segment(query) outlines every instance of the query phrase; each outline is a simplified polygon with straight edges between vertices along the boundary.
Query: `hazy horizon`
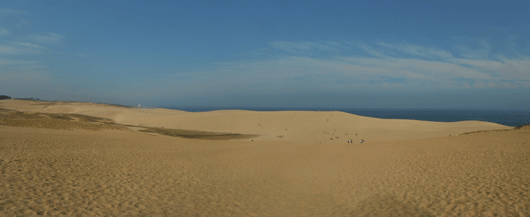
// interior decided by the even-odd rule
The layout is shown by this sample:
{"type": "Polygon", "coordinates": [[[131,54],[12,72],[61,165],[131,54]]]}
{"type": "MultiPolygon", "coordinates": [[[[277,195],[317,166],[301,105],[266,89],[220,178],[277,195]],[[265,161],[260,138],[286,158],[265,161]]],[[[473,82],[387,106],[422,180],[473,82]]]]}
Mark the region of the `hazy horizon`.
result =
{"type": "Polygon", "coordinates": [[[372,2],[338,2],[318,1],[216,2],[212,1],[170,2],[91,1],[87,2],[57,1],[53,2],[5,1],[0,6],[0,94],[15,97],[34,97],[46,100],[85,101],[129,105],[148,105],[162,107],[198,106],[203,107],[351,108],[364,109],[435,109],[528,110],[530,102],[530,43],[527,39],[530,32],[527,15],[530,4],[517,1],[502,4],[465,2],[441,2],[403,3],[390,1],[372,2]]]}

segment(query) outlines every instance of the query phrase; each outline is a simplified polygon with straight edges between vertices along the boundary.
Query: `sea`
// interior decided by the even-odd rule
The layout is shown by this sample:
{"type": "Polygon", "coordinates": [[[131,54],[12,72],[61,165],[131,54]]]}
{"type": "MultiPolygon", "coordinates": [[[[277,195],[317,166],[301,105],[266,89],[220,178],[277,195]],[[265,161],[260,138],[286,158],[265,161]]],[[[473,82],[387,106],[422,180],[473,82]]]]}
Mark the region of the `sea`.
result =
{"type": "Polygon", "coordinates": [[[227,107],[223,108],[213,107],[169,107],[169,109],[174,109],[192,112],[200,112],[218,110],[229,110],[233,109],[259,111],[340,111],[357,115],[386,119],[404,119],[443,122],[452,122],[472,120],[491,122],[507,126],[511,126],[530,125],[530,110],[466,110],[458,109],[454,110],[450,109],[370,109],[359,109],[337,108],[331,109],[327,108],[317,109],[313,108],[309,109],[299,108],[271,108],[239,107],[227,107]]]}

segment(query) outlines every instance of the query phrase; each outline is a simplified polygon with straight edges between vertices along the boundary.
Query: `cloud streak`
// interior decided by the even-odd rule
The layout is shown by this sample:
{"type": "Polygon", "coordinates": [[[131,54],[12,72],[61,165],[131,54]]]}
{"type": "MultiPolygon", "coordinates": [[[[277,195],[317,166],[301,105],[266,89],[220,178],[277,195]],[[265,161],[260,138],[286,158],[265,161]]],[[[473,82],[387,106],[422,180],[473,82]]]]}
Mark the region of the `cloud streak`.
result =
{"type": "Polygon", "coordinates": [[[59,84],[61,78],[57,71],[49,67],[47,62],[51,59],[41,54],[46,53],[53,53],[53,48],[61,43],[66,38],[62,35],[51,32],[35,32],[34,28],[26,29],[28,22],[25,17],[31,16],[31,12],[6,8],[0,8],[0,18],[7,18],[5,23],[1,22],[0,23],[3,28],[0,28],[0,92],[22,94],[27,94],[31,96],[46,95],[53,91],[69,93],[73,91],[66,89],[59,84]]]}
{"type": "MultiPolygon", "coordinates": [[[[485,49],[476,52],[489,55],[470,55],[468,51],[454,53],[440,48],[403,43],[396,44],[381,42],[372,44],[360,41],[356,42],[298,42],[271,42],[266,50],[283,54],[270,59],[255,61],[248,61],[224,63],[212,71],[199,72],[186,78],[175,79],[180,93],[190,94],[199,89],[205,94],[212,94],[235,93],[241,90],[257,93],[293,93],[335,91],[339,92],[365,90],[391,91],[398,90],[411,90],[415,91],[430,90],[489,89],[493,88],[508,89],[527,89],[530,85],[530,57],[526,56],[511,58],[500,56],[494,59],[486,58],[491,56],[491,46],[484,42],[480,43],[485,49]],[[314,54],[326,53],[320,56],[314,54]]],[[[172,91],[172,87],[167,90],[172,91]]]]}
{"type": "Polygon", "coordinates": [[[390,44],[382,42],[381,41],[378,45],[385,48],[396,51],[400,53],[407,54],[423,58],[436,59],[434,58],[449,59],[453,58],[451,53],[447,51],[434,48],[418,46],[417,45],[405,44],[390,44]]]}
{"type": "Polygon", "coordinates": [[[54,44],[58,43],[64,38],[65,38],[64,36],[59,34],[53,33],[49,33],[37,35],[32,35],[30,38],[34,41],[38,43],[49,44],[54,44]]]}
{"type": "Polygon", "coordinates": [[[18,10],[11,9],[7,8],[0,8],[0,16],[11,15],[26,15],[31,14],[28,11],[18,10]]]}
{"type": "Polygon", "coordinates": [[[9,30],[5,29],[0,29],[0,36],[10,35],[8,34],[10,34],[9,30]]]}
{"type": "Polygon", "coordinates": [[[0,55],[18,55],[33,54],[37,54],[41,53],[44,48],[45,50],[45,48],[39,45],[27,42],[12,42],[10,43],[4,44],[0,44],[0,55]]]}
{"type": "Polygon", "coordinates": [[[296,42],[298,43],[279,41],[275,41],[277,42],[273,42],[269,43],[269,44],[272,49],[284,51],[288,53],[295,54],[301,54],[306,53],[312,51],[332,51],[336,52],[340,49],[336,46],[341,45],[335,42],[322,43],[308,42],[296,42]]]}

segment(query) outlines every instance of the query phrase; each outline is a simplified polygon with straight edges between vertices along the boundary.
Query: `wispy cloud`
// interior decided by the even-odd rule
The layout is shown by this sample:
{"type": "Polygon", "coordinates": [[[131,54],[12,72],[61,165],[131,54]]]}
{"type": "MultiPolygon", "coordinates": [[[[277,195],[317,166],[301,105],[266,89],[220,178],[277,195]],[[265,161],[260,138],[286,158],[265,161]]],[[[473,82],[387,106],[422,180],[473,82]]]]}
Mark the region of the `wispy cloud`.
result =
{"type": "Polygon", "coordinates": [[[173,84],[178,83],[180,93],[185,94],[187,90],[199,90],[209,94],[217,94],[244,89],[250,92],[286,93],[310,91],[334,91],[377,90],[424,90],[496,88],[513,89],[528,88],[530,84],[530,56],[512,58],[491,54],[492,46],[485,41],[481,41],[477,49],[465,50],[454,52],[431,46],[425,46],[403,43],[389,43],[385,42],[369,43],[361,41],[349,42],[299,42],[271,42],[268,48],[264,48],[260,52],[287,52],[269,59],[258,61],[249,61],[224,63],[214,70],[194,73],[187,77],[180,77],[176,80],[168,79],[173,84]],[[320,52],[333,52],[328,56],[307,55],[307,53],[318,53],[320,52]]]}
{"type": "Polygon", "coordinates": [[[490,44],[485,40],[477,40],[478,44],[475,44],[474,48],[473,48],[469,45],[465,44],[461,44],[455,45],[455,48],[459,53],[461,57],[469,59],[489,59],[490,57],[492,48],[490,44]]]}
{"type": "Polygon", "coordinates": [[[339,48],[336,46],[341,45],[335,42],[320,43],[310,42],[293,42],[278,41],[274,42],[271,42],[270,45],[272,49],[280,50],[291,53],[296,54],[301,54],[306,53],[312,51],[339,51],[339,48]]]}
{"type": "Polygon", "coordinates": [[[4,29],[0,29],[0,36],[9,35],[10,32],[8,31],[10,30],[4,29]]]}
{"type": "Polygon", "coordinates": [[[30,12],[22,10],[16,10],[8,8],[0,8],[0,16],[5,15],[26,15],[30,14],[30,12]]]}
{"type": "Polygon", "coordinates": [[[26,60],[6,59],[0,59],[0,69],[5,72],[8,71],[18,71],[37,70],[49,68],[40,61],[26,60]],[[5,70],[8,69],[9,67],[9,70],[5,70]],[[15,69],[17,70],[12,70],[15,69]]]}
{"type": "MultiPolygon", "coordinates": [[[[0,8],[0,34],[0,92],[22,94],[26,93],[31,96],[46,95],[54,95],[50,92],[65,90],[59,83],[61,79],[54,70],[52,70],[47,62],[50,59],[40,54],[45,53],[52,53],[54,46],[60,45],[65,36],[51,32],[36,32],[35,27],[29,28],[30,22],[26,19],[31,18],[31,12],[6,8],[0,8]]],[[[73,91],[65,91],[69,93],[73,91]]]]}
{"type": "Polygon", "coordinates": [[[390,44],[382,42],[381,41],[378,45],[401,53],[406,54],[412,55],[417,57],[426,58],[435,58],[448,59],[452,58],[452,54],[450,52],[443,50],[434,48],[418,46],[417,45],[405,44],[390,44]]]}
{"type": "Polygon", "coordinates": [[[63,38],[65,38],[64,36],[59,34],[53,33],[49,33],[37,35],[32,35],[31,38],[34,41],[38,43],[49,44],[59,43],[63,38]]]}
{"type": "Polygon", "coordinates": [[[44,48],[45,47],[43,47],[39,45],[27,42],[13,42],[5,44],[0,44],[0,54],[7,55],[17,55],[32,54],[36,54],[41,53],[44,48]]]}
{"type": "Polygon", "coordinates": [[[347,45],[353,46],[358,48],[370,55],[376,57],[381,57],[379,58],[388,57],[384,53],[376,49],[372,46],[365,42],[361,41],[357,41],[355,42],[343,42],[347,45]]]}
{"type": "Polygon", "coordinates": [[[13,44],[25,47],[38,48],[40,49],[45,48],[41,46],[33,43],[27,42],[16,42],[13,44]]]}

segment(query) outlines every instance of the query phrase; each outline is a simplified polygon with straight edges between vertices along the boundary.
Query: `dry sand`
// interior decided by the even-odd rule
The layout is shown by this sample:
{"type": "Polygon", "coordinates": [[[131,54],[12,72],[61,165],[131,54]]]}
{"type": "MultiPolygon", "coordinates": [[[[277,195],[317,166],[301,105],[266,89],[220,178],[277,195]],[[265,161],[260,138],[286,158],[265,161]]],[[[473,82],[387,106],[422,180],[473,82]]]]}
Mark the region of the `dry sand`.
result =
{"type": "Polygon", "coordinates": [[[13,100],[1,100],[0,107],[25,112],[14,114],[10,110],[0,117],[0,216],[64,215],[137,216],[446,216],[530,216],[530,128],[513,129],[497,124],[474,121],[447,123],[405,120],[385,120],[358,116],[340,112],[275,112],[221,111],[193,113],[163,109],[146,110],[85,103],[56,103],[13,100]],[[261,136],[246,139],[222,140],[186,139],[136,131],[140,128],[111,124],[111,120],[119,124],[242,134],[257,134],[261,136]],[[463,135],[465,131],[488,131],[463,135]],[[88,119],[82,114],[106,119],[88,119]],[[355,143],[348,144],[347,139],[353,139],[355,143]],[[357,143],[362,138],[366,143],[357,143]],[[44,115],[46,119],[36,119],[44,115]]]}

